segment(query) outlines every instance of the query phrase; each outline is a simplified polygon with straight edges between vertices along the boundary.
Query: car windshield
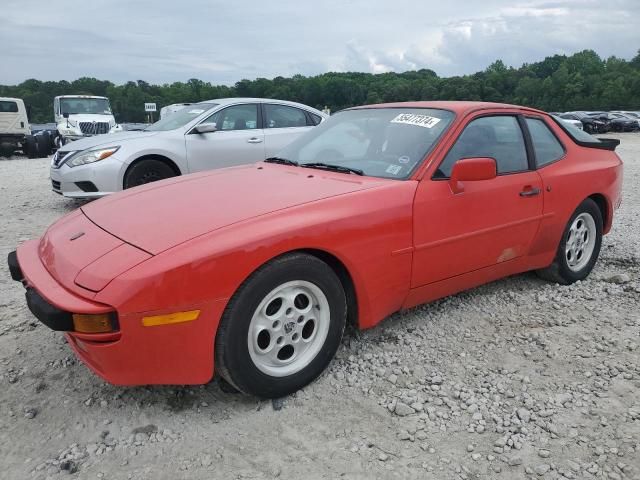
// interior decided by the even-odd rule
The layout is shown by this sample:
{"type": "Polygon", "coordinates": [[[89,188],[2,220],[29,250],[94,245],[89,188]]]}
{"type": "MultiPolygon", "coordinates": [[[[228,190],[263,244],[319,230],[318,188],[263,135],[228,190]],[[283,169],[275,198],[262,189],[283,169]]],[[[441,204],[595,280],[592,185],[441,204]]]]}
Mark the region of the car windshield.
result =
{"type": "Polygon", "coordinates": [[[112,113],[108,99],[104,98],[60,98],[60,110],[61,114],[96,114],[111,115],[112,113]]]}
{"type": "Polygon", "coordinates": [[[167,131],[176,129],[182,127],[209,110],[210,110],[219,104],[211,103],[201,103],[186,107],[156,122],[145,129],[147,131],[167,131]]]}
{"type": "Polygon", "coordinates": [[[318,163],[340,168],[355,169],[369,176],[397,179],[407,179],[421,162],[453,120],[454,114],[449,111],[438,109],[406,108],[369,108],[340,111],[278,153],[278,157],[296,162],[300,165],[318,163]]]}

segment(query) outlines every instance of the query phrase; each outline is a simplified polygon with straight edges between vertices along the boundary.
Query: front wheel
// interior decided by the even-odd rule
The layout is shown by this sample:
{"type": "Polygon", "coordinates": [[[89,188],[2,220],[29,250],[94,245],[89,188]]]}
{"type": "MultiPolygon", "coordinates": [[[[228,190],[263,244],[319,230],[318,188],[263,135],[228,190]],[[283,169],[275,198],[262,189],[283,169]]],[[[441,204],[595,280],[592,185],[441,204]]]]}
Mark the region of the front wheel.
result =
{"type": "Polygon", "coordinates": [[[260,268],[245,281],[231,299],[222,317],[215,341],[216,371],[228,382],[242,392],[268,398],[282,397],[298,390],[314,380],[328,366],[340,343],[346,322],[346,297],[339,278],[327,264],[313,256],[301,253],[294,253],[277,258],[260,268]]]}
{"type": "Polygon", "coordinates": [[[173,169],[168,165],[161,161],[153,159],[145,159],[136,162],[129,168],[125,176],[123,187],[126,189],[156,181],[172,177],[176,175],[173,169]]]}
{"type": "Polygon", "coordinates": [[[547,280],[567,285],[586,278],[593,268],[598,258],[602,242],[603,220],[601,212],[597,204],[592,199],[586,199],[578,207],[570,219],[565,229],[553,263],[549,267],[536,271],[540,277],[547,280]]]}

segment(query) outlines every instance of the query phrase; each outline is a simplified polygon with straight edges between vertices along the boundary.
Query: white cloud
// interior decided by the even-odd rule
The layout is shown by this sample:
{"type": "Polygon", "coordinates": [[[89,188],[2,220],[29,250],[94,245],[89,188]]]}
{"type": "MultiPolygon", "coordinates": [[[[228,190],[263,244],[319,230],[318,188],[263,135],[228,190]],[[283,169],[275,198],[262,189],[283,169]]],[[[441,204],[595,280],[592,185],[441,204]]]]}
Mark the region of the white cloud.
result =
{"type": "Polygon", "coordinates": [[[57,4],[32,0],[4,0],[0,14],[0,84],[17,83],[31,77],[45,80],[72,79],[82,76],[93,76],[119,82],[141,79],[156,83],[183,81],[194,77],[215,83],[231,84],[243,78],[289,76],[298,73],[310,75],[330,70],[378,72],[431,68],[441,75],[473,73],[501,57],[507,64],[517,66],[558,53],[570,54],[588,48],[595,49],[601,56],[633,57],[640,46],[640,32],[636,20],[640,15],[640,1],[608,0],[606,5],[594,0],[486,0],[476,2],[416,2],[412,0],[326,0],[319,2],[300,0],[281,0],[267,4],[253,0],[246,0],[241,4],[203,0],[176,2],[172,0],[112,0],[108,3],[69,0],[62,9],[57,4]]]}

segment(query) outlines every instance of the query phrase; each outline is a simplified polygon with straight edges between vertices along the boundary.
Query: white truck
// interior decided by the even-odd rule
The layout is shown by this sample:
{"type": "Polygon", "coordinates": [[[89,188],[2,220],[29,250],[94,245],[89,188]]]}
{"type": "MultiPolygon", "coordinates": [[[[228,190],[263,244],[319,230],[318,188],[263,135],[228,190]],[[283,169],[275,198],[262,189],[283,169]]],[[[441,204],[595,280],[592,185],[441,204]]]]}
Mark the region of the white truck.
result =
{"type": "Polygon", "coordinates": [[[58,148],[71,141],[96,135],[123,131],[122,127],[116,123],[108,98],[99,96],[79,95],[63,95],[54,98],[54,114],[57,131],[56,144],[58,148]]]}
{"type": "MultiPolygon", "coordinates": [[[[18,98],[0,97],[0,154],[10,156],[17,150],[22,150],[22,152],[30,158],[39,157],[39,139],[33,136],[31,130],[28,119],[27,112],[23,100],[18,98]]],[[[46,147],[44,143],[49,140],[42,138],[40,142],[43,142],[42,151],[45,152],[46,147]]]]}

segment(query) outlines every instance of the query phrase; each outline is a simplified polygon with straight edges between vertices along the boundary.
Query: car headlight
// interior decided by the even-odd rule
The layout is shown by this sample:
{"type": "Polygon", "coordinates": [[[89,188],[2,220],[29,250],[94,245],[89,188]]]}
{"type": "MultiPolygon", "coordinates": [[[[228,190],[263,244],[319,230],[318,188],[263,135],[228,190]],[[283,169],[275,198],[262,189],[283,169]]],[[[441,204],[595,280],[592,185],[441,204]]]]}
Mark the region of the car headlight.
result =
{"type": "Polygon", "coordinates": [[[78,153],[65,162],[69,167],[73,167],[93,163],[98,161],[103,160],[113,155],[121,147],[117,146],[112,147],[96,149],[78,152],[78,153]]]}

